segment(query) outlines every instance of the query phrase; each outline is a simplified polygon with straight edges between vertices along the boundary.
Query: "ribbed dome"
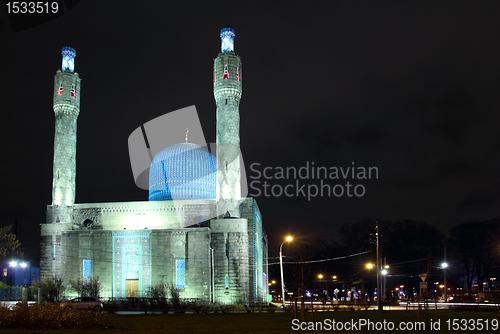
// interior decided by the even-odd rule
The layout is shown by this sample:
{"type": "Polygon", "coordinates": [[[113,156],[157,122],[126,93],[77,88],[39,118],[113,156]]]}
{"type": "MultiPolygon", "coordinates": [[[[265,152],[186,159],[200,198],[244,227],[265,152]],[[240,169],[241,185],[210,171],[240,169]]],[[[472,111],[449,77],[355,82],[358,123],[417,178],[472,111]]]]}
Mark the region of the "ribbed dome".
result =
{"type": "Polygon", "coordinates": [[[215,157],[205,148],[192,143],[179,143],[166,148],[160,151],[154,158],[150,166],[149,187],[149,201],[175,200],[200,199],[215,199],[216,195],[216,170],[215,157]]]}

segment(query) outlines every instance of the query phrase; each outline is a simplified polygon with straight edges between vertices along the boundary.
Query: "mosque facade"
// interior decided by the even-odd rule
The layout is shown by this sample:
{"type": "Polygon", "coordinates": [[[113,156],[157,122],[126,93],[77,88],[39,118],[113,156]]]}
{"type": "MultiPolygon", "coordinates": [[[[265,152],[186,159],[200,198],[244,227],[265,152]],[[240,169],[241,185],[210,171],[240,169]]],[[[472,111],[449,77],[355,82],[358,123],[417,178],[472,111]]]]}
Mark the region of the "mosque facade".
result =
{"type": "Polygon", "coordinates": [[[217,106],[216,157],[206,148],[187,141],[164,148],[153,157],[149,171],[149,200],[136,202],[75,204],[76,186],[76,155],[77,121],[80,110],[80,77],[75,71],[74,61],[77,53],[70,46],[62,49],[62,68],[55,74],[53,106],[55,126],[52,204],[47,206],[46,223],[41,224],[41,244],[40,277],[60,277],[67,286],[70,281],[79,280],[85,285],[93,278],[99,278],[102,298],[147,297],[150,289],[161,284],[173,286],[180,291],[180,297],[222,304],[254,304],[268,300],[268,240],[262,225],[262,217],[255,198],[241,197],[241,162],[238,157],[240,141],[239,130],[240,124],[239,105],[242,94],[241,58],[234,53],[234,30],[228,27],[221,30],[221,51],[214,61],[214,96],[217,106]],[[194,216],[199,219],[194,223],[185,218],[194,216]]]}

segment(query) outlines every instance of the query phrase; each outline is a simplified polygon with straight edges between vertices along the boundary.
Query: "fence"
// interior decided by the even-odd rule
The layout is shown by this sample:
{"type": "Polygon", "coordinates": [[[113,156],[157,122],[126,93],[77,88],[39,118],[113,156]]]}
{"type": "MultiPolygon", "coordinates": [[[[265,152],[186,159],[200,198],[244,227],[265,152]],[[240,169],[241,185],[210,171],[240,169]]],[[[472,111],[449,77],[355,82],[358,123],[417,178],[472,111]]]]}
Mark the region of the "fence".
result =
{"type": "MultiPolygon", "coordinates": [[[[0,290],[0,301],[21,301],[23,298],[23,287],[21,286],[11,286],[7,287],[1,287],[0,290]]],[[[28,300],[34,300],[34,296],[36,296],[36,292],[32,291],[32,288],[31,288],[26,289],[26,290],[28,294],[28,300]]]]}

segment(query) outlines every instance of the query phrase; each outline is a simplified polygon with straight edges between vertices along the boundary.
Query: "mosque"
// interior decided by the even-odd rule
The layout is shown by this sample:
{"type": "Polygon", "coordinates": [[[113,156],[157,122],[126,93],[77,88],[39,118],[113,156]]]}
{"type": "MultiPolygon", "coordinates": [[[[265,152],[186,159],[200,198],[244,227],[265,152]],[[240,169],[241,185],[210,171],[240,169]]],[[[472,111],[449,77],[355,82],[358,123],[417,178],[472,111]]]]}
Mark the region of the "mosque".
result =
{"type": "Polygon", "coordinates": [[[234,29],[227,27],[221,30],[221,51],[214,61],[214,95],[217,108],[216,155],[212,154],[208,149],[188,141],[168,146],[155,154],[149,167],[149,200],[136,202],[75,204],[76,184],[76,154],[77,120],[80,110],[80,77],[74,70],[75,50],[69,46],[62,49],[62,68],[55,74],[53,102],[55,121],[52,204],[47,206],[46,223],[41,224],[41,242],[40,277],[61,277],[65,283],[78,278],[84,285],[92,278],[100,278],[102,298],[146,297],[150,288],[161,284],[174,285],[180,292],[181,297],[222,304],[252,304],[268,301],[268,240],[262,225],[262,217],[255,198],[241,197],[241,172],[239,155],[239,105],[242,93],[241,59],[234,51],[234,29]]]}

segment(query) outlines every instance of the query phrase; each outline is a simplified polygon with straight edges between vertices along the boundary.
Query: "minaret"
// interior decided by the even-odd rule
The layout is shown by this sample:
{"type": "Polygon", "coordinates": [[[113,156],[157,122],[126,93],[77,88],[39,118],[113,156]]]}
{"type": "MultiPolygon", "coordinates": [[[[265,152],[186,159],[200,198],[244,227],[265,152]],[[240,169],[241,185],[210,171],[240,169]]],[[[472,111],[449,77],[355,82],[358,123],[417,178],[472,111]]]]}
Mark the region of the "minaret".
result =
{"type": "Polygon", "coordinates": [[[221,51],[218,56],[214,61],[214,95],[217,107],[216,118],[217,118],[216,141],[217,179],[217,199],[219,204],[218,213],[224,213],[229,210],[230,215],[234,217],[240,217],[238,205],[241,197],[240,172],[240,142],[239,127],[240,123],[239,110],[239,105],[242,93],[242,70],[240,57],[235,54],[234,49],[234,41],[235,33],[233,29],[229,27],[225,27],[220,31],[221,43],[221,51]]]}
{"type": "Polygon", "coordinates": [[[76,151],[77,129],[77,120],[80,109],[80,84],[81,80],[78,74],[74,72],[74,59],[76,56],[76,51],[72,48],[67,46],[62,49],[62,68],[55,74],[54,83],[53,108],[55,115],[54,163],[53,163],[52,218],[51,222],[62,222],[71,223],[72,207],[75,201],[76,183],[76,151]]]}

